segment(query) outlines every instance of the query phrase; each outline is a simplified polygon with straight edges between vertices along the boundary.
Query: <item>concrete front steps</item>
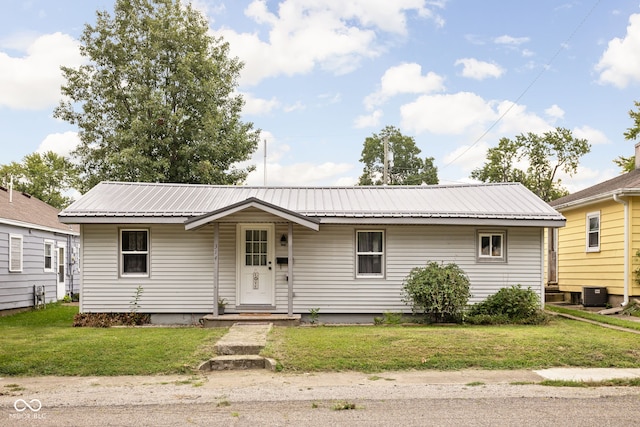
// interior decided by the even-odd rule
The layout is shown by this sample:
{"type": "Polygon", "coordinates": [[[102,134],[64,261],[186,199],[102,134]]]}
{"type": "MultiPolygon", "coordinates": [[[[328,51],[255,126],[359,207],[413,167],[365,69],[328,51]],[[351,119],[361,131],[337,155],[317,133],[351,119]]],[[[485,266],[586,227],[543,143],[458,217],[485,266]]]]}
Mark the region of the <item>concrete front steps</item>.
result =
{"type": "Polygon", "coordinates": [[[264,369],[275,370],[276,366],[276,361],[259,355],[260,351],[265,347],[267,335],[273,326],[271,323],[258,323],[244,322],[242,323],[235,323],[229,330],[215,345],[215,349],[218,356],[202,363],[198,369],[204,371],[227,370],[264,369]]]}
{"type": "Polygon", "coordinates": [[[241,313],[239,314],[227,314],[215,316],[211,314],[203,316],[202,320],[202,324],[204,328],[215,327],[228,327],[238,323],[259,323],[270,324],[278,326],[300,326],[301,314],[295,314],[291,316],[285,314],[257,313],[241,313]]]}

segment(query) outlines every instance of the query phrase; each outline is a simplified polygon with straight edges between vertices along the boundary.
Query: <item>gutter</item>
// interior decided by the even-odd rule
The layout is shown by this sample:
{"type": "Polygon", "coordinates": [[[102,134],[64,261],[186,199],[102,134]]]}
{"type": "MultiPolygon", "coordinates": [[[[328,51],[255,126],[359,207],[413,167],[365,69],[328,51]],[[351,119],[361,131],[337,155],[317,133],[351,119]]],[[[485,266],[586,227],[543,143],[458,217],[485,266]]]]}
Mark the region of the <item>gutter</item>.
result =
{"type": "Polygon", "coordinates": [[[622,306],[626,306],[629,302],[629,234],[628,230],[629,216],[629,202],[620,198],[620,193],[613,193],[613,200],[618,203],[622,204],[624,207],[624,294],[623,299],[622,306]]]}

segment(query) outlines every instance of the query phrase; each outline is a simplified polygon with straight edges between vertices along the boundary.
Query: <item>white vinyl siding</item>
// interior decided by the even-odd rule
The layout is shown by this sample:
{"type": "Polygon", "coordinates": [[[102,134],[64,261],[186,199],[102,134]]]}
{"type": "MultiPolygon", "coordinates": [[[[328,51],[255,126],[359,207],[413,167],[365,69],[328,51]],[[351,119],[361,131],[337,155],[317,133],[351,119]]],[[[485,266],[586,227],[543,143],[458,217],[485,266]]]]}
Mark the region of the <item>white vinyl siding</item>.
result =
{"type": "Polygon", "coordinates": [[[22,272],[23,268],[23,237],[20,235],[10,235],[9,240],[9,272],[22,272]]]}
{"type": "MultiPolygon", "coordinates": [[[[385,311],[411,311],[401,300],[402,282],[412,268],[425,265],[430,261],[458,264],[469,276],[471,283],[472,303],[478,302],[504,287],[519,284],[533,289],[538,295],[542,295],[542,232],[538,227],[520,227],[506,228],[505,253],[508,263],[477,263],[477,226],[444,226],[398,225],[384,227],[384,277],[356,277],[356,232],[366,229],[356,225],[322,225],[317,232],[294,224],[292,238],[287,242],[293,248],[293,301],[295,313],[306,314],[313,308],[320,308],[320,313],[381,313],[385,311]]],[[[211,313],[213,309],[213,227],[186,232],[183,225],[149,225],[150,245],[153,252],[150,264],[150,276],[145,278],[118,277],[118,226],[104,224],[84,224],[83,229],[82,312],[127,312],[137,286],[142,286],[143,293],[140,299],[140,311],[148,313],[211,313]]],[[[229,301],[226,310],[231,313],[236,312],[236,224],[231,220],[246,219],[247,215],[233,215],[219,225],[219,296],[229,301]]],[[[274,264],[276,304],[275,313],[286,313],[288,298],[287,286],[288,264],[274,264]]],[[[258,222],[275,221],[275,236],[287,235],[288,224],[272,216],[250,212],[251,220],[258,222]]],[[[288,246],[277,245],[275,257],[287,257],[288,246]]]]}
{"type": "Polygon", "coordinates": [[[596,212],[591,212],[586,214],[586,252],[600,252],[600,223],[600,211],[596,212]]]}

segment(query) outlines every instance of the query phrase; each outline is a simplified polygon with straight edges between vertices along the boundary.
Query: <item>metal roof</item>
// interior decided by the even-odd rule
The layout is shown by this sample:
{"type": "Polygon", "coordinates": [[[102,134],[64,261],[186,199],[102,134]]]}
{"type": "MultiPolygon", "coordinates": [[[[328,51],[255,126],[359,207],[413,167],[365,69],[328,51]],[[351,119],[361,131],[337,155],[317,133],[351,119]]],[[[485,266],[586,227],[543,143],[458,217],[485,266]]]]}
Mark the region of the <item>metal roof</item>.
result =
{"type": "Polygon", "coordinates": [[[386,223],[480,223],[487,220],[514,221],[521,225],[559,227],[564,225],[564,217],[519,183],[418,186],[293,187],[265,187],[143,183],[102,182],[60,213],[61,222],[69,223],[114,222],[184,222],[193,218],[219,211],[247,200],[253,198],[296,214],[319,219],[321,223],[351,222],[386,223]]]}

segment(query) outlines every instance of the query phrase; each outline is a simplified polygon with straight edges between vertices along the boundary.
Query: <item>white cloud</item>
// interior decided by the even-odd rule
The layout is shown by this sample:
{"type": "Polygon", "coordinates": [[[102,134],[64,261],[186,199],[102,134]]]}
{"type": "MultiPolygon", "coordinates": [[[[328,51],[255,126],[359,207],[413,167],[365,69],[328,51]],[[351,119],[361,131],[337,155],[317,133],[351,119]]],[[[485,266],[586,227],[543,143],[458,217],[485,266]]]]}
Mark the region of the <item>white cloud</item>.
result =
{"type": "Polygon", "coordinates": [[[580,127],[576,127],[572,132],[573,136],[576,138],[586,139],[591,145],[608,144],[612,142],[607,137],[603,132],[586,125],[580,127]]]}
{"type": "Polygon", "coordinates": [[[555,104],[550,107],[544,110],[545,114],[551,118],[551,119],[555,120],[564,118],[565,111],[557,105],[555,104]]]}
{"type": "Polygon", "coordinates": [[[602,84],[611,84],[620,88],[626,88],[630,83],[640,83],[640,14],[634,14],[630,16],[626,35],[623,39],[615,38],[609,41],[607,48],[603,54],[595,68],[600,74],[598,82],[602,84]]]}
{"type": "Polygon", "coordinates": [[[468,175],[473,170],[477,168],[482,167],[486,160],[486,155],[489,144],[483,141],[481,141],[474,145],[465,144],[459,147],[444,156],[444,164],[447,165],[451,164],[457,166],[468,175]]]}
{"type": "Polygon", "coordinates": [[[0,52],[0,105],[15,109],[37,110],[53,107],[61,97],[60,88],[64,81],[60,68],[61,65],[76,67],[83,63],[78,48],[78,43],[71,36],[60,33],[54,33],[40,36],[30,42],[26,48],[26,55],[22,57],[12,57],[4,52],[0,52]]]}
{"type": "Polygon", "coordinates": [[[407,32],[407,13],[414,12],[420,16],[434,21],[438,26],[444,21],[433,11],[438,5],[428,9],[425,0],[399,0],[391,2],[384,0],[330,0],[326,1],[306,0],[286,0],[278,4],[276,12],[270,11],[265,0],[254,0],[245,10],[245,15],[256,23],[268,28],[268,41],[263,41],[257,31],[252,33],[239,33],[229,28],[221,28],[213,32],[230,43],[232,54],[239,57],[245,64],[241,77],[241,84],[256,84],[264,78],[283,75],[305,74],[318,67],[337,74],[345,74],[359,67],[362,59],[378,57],[386,47],[378,39],[379,35],[385,33],[404,36],[407,32]]]}
{"type": "Polygon", "coordinates": [[[356,118],[354,123],[354,127],[360,129],[360,128],[375,127],[379,126],[381,117],[383,116],[383,112],[380,110],[374,110],[371,114],[367,115],[361,115],[356,118]]]}
{"type": "Polygon", "coordinates": [[[558,172],[556,177],[560,180],[560,184],[564,187],[571,193],[587,188],[615,177],[619,175],[619,171],[612,169],[596,170],[583,166],[579,165],[576,172],[572,177],[560,170],[558,172]]]}
{"type": "Polygon", "coordinates": [[[511,101],[502,101],[497,104],[497,116],[501,118],[497,128],[500,135],[513,135],[530,132],[538,134],[552,130],[553,126],[541,117],[534,113],[528,112],[526,106],[512,103],[511,101]]]}
{"type": "MultiPolygon", "coordinates": [[[[320,164],[315,164],[307,162],[288,165],[267,162],[267,185],[271,186],[290,185],[293,181],[299,186],[314,185],[338,185],[337,182],[344,182],[342,175],[351,171],[354,169],[354,165],[347,163],[338,163],[328,162],[320,164]]],[[[263,164],[258,164],[255,171],[250,174],[247,179],[247,185],[263,185],[264,181],[264,168],[263,164]]]]}
{"type": "Polygon", "coordinates": [[[421,96],[413,102],[401,106],[402,123],[401,128],[418,133],[425,132],[440,134],[458,135],[468,132],[471,128],[481,126],[497,117],[490,105],[478,95],[467,92],[460,92],[455,94],[437,95],[425,95],[421,96]]]}
{"type": "Polygon", "coordinates": [[[507,35],[504,35],[494,38],[494,43],[499,44],[509,45],[512,46],[516,46],[529,42],[530,39],[527,37],[514,37],[507,35]]]}
{"type": "Polygon", "coordinates": [[[365,106],[369,111],[382,104],[392,97],[399,94],[427,94],[444,90],[444,79],[440,76],[432,72],[422,75],[422,69],[420,65],[415,63],[407,63],[392,67],[386,70],[381,79],[380,86],[377,91],[367,96],[364,101],[365,106]]]}
{"type": "Polygon", "coordinates": [[[243,114],[255,115],[259,115],[266,114],[272,111],[280,106],[279,102],[274,96],[269,100],[261,98],[256,98],[250,93],[242,93],[242,96],[245,102],[245,104],[242,110],[243,114]]]}
{"type": "Polygon", "coordinates": [[[66,157],[70,157],[71,153],[80,143],[80,139],[77,133],[72,131],[68,131],[63,133],[55,133],[47,135],[41,143],[36,151],[36,152],[41,153],[52,151],[57,154],[66,157]]]}
{"type": "Polygon", "coordinates": [[[473,58],[465,58],[455,61],[455,66],[462,64],[463,66],[462,76],[477,80],[481,80],[492,77],[497,78],[501,77],[505,71],[503,68],[496,64],[478,60],[473,58]]]}

